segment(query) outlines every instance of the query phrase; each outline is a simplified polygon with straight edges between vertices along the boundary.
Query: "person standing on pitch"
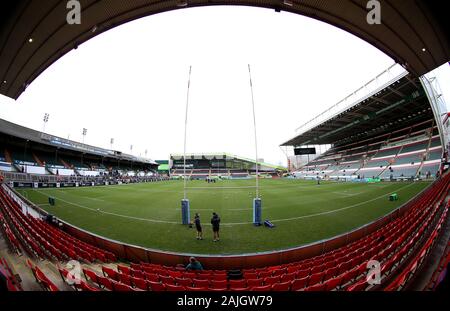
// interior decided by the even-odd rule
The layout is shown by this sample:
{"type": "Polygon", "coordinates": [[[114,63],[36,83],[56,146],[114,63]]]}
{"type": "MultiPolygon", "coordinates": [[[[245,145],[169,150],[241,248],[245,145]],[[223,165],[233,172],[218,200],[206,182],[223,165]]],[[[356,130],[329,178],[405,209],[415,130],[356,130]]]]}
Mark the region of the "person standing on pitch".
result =
{"type": "Polygon", "coordinates": [[[197,240],[202,240],[202,229],[200,221],[200,218],[198,213],[196,213],[194,218],[194,222],[196,227],[197,233],[197,240]]]}
{"type": "Polygon", "coordinates": [[[220,218],[214,211],[212,216],[211,221],[214,237],[214,242],[219,241],[219,232],[220,218]]]}

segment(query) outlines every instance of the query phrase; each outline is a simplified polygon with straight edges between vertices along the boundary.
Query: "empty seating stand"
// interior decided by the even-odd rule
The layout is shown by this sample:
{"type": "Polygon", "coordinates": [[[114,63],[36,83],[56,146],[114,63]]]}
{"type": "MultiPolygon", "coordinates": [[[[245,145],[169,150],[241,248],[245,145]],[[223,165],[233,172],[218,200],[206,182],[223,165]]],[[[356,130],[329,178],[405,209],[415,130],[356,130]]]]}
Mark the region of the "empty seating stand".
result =
{"type": "Polygon", "coordinates": [[[42,220],[24,214],[21,208],[8,194],[1,185],[0,188],[0,222],[5,223],[4,230],[11,233],[6,235],[15,248],[20,248],[19,243],[32,257],[62,261],[72,259],[88,262],[98,261],[103,262],[116,261],[116,256],[112,253],[79,240],[73,237],[67,233],[49,224],[42,220]]]}
{"type": "Polygon", "coordinates": [[[0,257],[0,273],[6,280],[6,289],[9,291],[22,291],[22,287],[19,280],[18,279],[13,273],[8,263],[5,259],[0,257]]]}
{"type": "MultiPolygon", "coordinates": [[[[449,191],[450,174],[444,174],[418,196],[408,202],[403,208],[404,213],[394,218],[377,230],[357,240],[335,249],[314,257],[290,263],[267,267],[242,270],[242,278],[230,279],[226,270],[185,271],[182,267],[161,265],[150,263],[139,263],[111,265],[103,265],[99,273],[88,267],[83,268],[83,278],[76,280],[65,268],[57,267],[64,281],[76,290],[87,291],[107,290],[112,291],[214,291],[302,291],[371,290],[375,289],[398,290],[404,288],[428,254],[448,214],[449,203],[445,201],[449,191]],[[369,260],[377,260],[381,266],[381,285],[370,285],[366,282],[369,260]]],[[[75,239],[66,233],[40,220],[24,215],[21,209],[2,188],[0,192],[0,209],[2,216],[1,220],[18,240],[18,244],[39,258],[45,258],[62,261],[75,257],[87,263],[94,261],[107,261],[109,257],[107,251],[101,250],[75,239]],[[99,251],[103,256],[97,255],[99,251]]],[[[29,266],[42,288],[51,291],[59,290],[41,270],[29,261],[29,266]]]]}

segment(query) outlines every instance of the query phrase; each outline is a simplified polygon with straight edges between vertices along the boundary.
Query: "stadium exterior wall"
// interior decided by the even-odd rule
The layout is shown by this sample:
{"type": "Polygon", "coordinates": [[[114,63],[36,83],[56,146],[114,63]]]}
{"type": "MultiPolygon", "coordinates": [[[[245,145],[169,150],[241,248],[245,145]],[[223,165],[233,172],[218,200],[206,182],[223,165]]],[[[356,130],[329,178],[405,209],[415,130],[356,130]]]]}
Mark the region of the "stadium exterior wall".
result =
{"type": "MultiPolygon", "coordinates": [[[[392,220],[404,214],[413,206],[413,202],[418,199],[425,190],[433,186],[434,182],[413,198],[401,206],[390,213],[370,223],[344,234],[303,246],[281,250],[276,250],[267,252],[233,255],[212,255],[181,253],[177,253],[145,248],[109,239],[87,231],[60,220],[64,224],[63,228],[66,232],[83,241],[87,242],[115,253],[119,259],[134,262],[148,262],[170,266],[174,266],[180,264],[188,264],[190,256],[194,256],[202,262],[203,266],[207,269],[237,269],[254,268],[278,265],[293,262],[312,257],[317,256],[357,240],[373,232],[382,227],[392,220]]],[[[47,212],[32,203],[13,189],[10,188],[19,198],[31,206],[42,215],[47,215],[47,212]]]]}

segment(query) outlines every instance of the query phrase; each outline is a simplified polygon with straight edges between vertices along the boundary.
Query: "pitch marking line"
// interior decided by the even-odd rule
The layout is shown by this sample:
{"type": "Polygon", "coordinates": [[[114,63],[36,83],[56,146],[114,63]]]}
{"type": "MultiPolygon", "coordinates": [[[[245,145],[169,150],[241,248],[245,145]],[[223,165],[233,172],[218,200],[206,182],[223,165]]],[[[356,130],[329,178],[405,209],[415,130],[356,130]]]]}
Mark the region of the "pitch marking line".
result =
{"type": "MultiPolygon", "coordinates": [[[[375,201],[384,197],[390,193],[396,192],[409,187],[415,183],[412,183],[401,187],[388,193],[381,195],[372,199],[338,209],[319,213],[301,216],[289,218],[282,219],[272,220],[272,222],[282,222],[303,219],[309,218],[336,213],[345,210],[349,209],[369,203],[375,201]]],[[[63,199],[53,196],[57,199],[68,204],[82,208],[99,213],[130,219],[151,222],[157,223],[176,224],[180,224],[179,222],[171,221],[159,220],[130,216],[99,210],[85,206],[75,203],[67,201],[63,199]]],[[[235,223],[226,223],[220,224],[224,226],[245,225],[252,224],[252,222],[239,222],[235,223]]],[[[33,190],[37,192],[45,195],[45,193],[35,189],[33,190]]],[[[210,226],[210,224],[206,223],[205,226],[210,226]]]]}

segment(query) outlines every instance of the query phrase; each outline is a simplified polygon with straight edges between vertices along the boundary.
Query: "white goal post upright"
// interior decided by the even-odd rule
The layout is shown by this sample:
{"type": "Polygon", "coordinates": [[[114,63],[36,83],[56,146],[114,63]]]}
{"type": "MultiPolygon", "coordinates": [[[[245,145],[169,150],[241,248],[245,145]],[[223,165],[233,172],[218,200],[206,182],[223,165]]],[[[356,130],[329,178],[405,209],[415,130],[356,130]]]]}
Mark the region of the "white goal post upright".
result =
{"type": "Polygon", "coordinates": [[[256,122],[255,110],[254,97],[252,80],[250,64],[248,64],[249,79],[250,85],[251,97],[252,103],[253,121],[254,129],[255,151],[255,156],[256,178],[256,196],[253,200],[253,224],[257,226],[261,225],[262,220],[262,213],[261,211],[262,207],[262,203],[261,199],[259,195],[259,180],[258,157],[257,139],[256,122]]]}
{"type": "Polygon", "coordinates": [[[186,180],[186,145],[187,129],[188,115],[189,97],[191,74],[192,65],[189,68],[189,73],[187,89],[186,104],[185,113],[185,117],[184,140],[183,163],[183,198],[181,201],[182,220],[182,224],[186,225],[190,223],[190,203],[187,198],[186,187],[187,178],[186,180]]]}

